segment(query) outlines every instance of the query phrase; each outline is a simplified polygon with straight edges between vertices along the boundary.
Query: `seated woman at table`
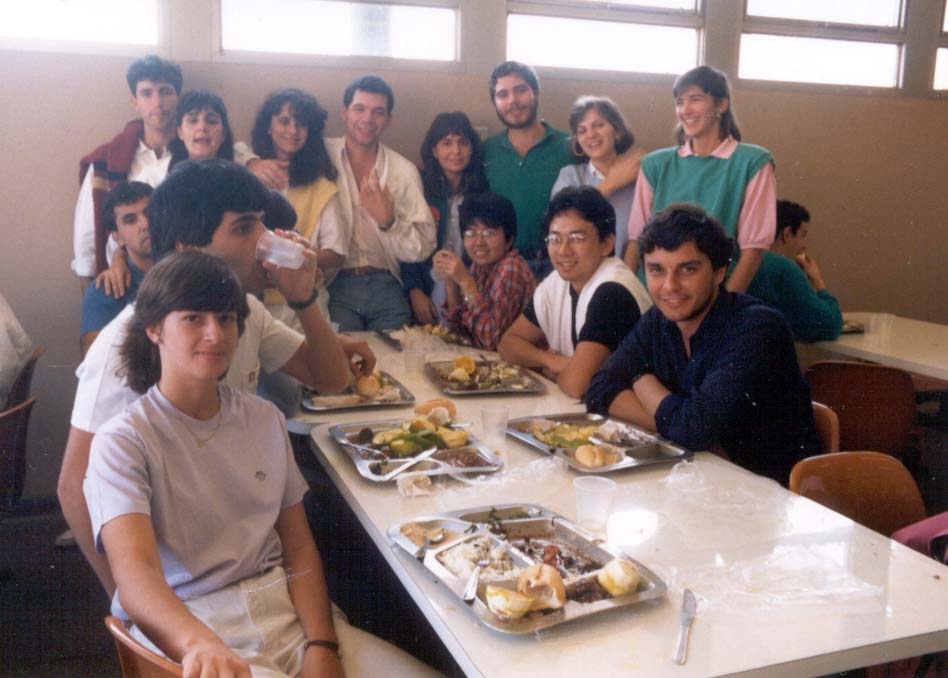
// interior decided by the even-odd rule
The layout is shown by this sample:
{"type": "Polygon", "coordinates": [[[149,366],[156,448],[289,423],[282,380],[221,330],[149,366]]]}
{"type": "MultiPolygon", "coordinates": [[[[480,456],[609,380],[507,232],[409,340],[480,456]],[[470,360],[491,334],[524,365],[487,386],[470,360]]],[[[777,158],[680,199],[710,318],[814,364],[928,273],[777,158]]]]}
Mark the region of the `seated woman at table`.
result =
{"type": "MultiPolygon", "coordinates": [[[[437,249],[445,249],[461,256],[463,247],[459,223],[459,207],[466,194],[488,191],[483,166],[481,141],[464,112],[441,112],[434,118],[421,145],[420,154],[422,161],[421,174],[425,197],[438,222],[437,249]]],[[[415,319],[422,324],[433,324],[439,322],[441,309],[446,297],[444,280],[433,277],[433,255],[424,262],[401,264],[402,279],[415,319]]]]}
{"type": "Polygon", "coordinates": [[[613,100],[607,97],[583,95],[575,101],[568,120],[572,133],[572,152],[578,162],[562,168],[551,192],[551,199],[563,188],[571,186],[594,186],[610,203],[616,212],[615,255],[621,258],[628,242],[628,231],[627,226],[635,192],[635,181],[638,176],[643,152],[633,148],[635,139],[624,117],[613,100]]]}
{"type": "Polygon", "coordinates": [[[647,292],[631,270],[614,255],[615,212],[606,198],[590,186],[565,188],[555,195],[541,221],[554,270],[537,288],[524,310],[501,339],[498,349],[504,360],[528,367],[540,369],[568,395],[579,398],[584,394],[591,379],[636,323],[638,319],[652,304],[647,292]]]}
{"type": "Polygon", "coordinates": [[[468,195],[458,210],[465,252],[472,262],[468,269],[459,255],[448,249],[437,250],[433,258],[435,276],[445,279],[446,295],[443,311],[448,326],[471,336],[478,347],[493,351],[503,334],[521,312],[535,289],[536,283],[528,265],[513,246],[516,237],[517,221],[514,206],[507,198],[491,193],[468,195]]]}
{"type": "Polygon", "coordinates": [[[417,675],[425,666],[375,638],[334,619],[318,554],[301,503],[307,488],[294,460],[283,416],[268,402],[225,385],[220,380],[230,365],[249,310],[238,278],[226,264],[205,253],[187,251],[167,256],[148,272],[139,290],[134,315],[120,349],[129,386],[145,394],[101,427],[94,438],[84,487],[97,548],[107,555],[117,585],[112,612],[133,622],[131,631],[141,642],[181,663],[185,676],[342,676],[344,668],[353,675],[417,675]],[[337,645],[343,645],[344,660],[341,664],[337,645]]]}

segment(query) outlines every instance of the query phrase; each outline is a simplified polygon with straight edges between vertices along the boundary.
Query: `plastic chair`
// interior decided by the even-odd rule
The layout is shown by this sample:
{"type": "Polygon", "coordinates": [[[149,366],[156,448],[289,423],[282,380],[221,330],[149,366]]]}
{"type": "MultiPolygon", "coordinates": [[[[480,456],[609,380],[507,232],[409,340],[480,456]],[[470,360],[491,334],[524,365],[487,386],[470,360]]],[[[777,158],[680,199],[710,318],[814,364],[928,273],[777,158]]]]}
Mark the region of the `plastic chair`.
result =
{"type": "Polygon", "coordinates": [[[840,451],[839,440],[840,440],[839,419],[833,410],[827,406],[819,402],[813,401],[812,406],[817,435],[820,441],[822,453],[826,454],[835,453],[840,451]]]}
{"type": "Polygon", "coordinates": [[[3,410],[7,410],[26,401],[31,391],[31,385],[32,379],[38,359],[45,353],[45,347],[36,347],[31,355],[18,373],[11,386],[3,410]]]}
{"type": "Polygon", "coordinates": [[[858,452],[845,452],[815,456],[799,461],[792,469],[789,481],[790,490],[830,508],[869,528],[888,536],[897,530],[925,518],[926,512],[919,489],[911,475],[903,464],[892,456],[883,453],[862,451],[858,452]]]}
{"type": "Polygon", "coordinates": [[[115,642],[120,665],[123,678],[179,678],[183,675],[181,666],[174,662],[149,650],[130,634],[124,622],[115,616],[110,615],[105,618],[105,623],[115,642]]]}
{"type": "Polygon", "coordinates": [[[31,411],[38,398],[34,396],[28,400],[0,413],[0,519],[14,510],[22,494],[25,480],[28,425],[31,411]]]}
{"type": "Polygon", "coordinates": [[[829,406],[839,418],[839,450],[874,450],[899,457],[912,471],[916,470],[919,456],[917,440],[915,396],[911,378],[907,372],[894,368],[868,363],[841,361],[822,361],[814,364],[807,370],[806,377],[810,385],[812,399],[829,406]]]}

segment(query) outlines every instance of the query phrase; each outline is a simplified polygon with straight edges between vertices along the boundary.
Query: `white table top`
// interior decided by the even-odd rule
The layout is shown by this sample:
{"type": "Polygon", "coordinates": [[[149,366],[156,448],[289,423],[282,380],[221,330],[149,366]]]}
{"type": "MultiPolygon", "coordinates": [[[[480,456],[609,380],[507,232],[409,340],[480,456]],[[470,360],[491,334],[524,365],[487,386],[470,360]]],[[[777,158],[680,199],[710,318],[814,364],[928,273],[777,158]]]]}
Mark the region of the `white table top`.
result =
{"type": "MultiPolygon", "coordinates": [[[[412,557],[391,544],[384,531],[392,524],[419,516],[458,509],[514,502],[534,502],[574,519],[573,471],[507,437],[504,471],[478,487],[443,478],[436,481],[429,497],[402,497],[393,486],[374,483],[360,477],[350,459],[329,438],[326,425],[311,431],[317,456],[391,566],[467,675],[501,676],[600,675],[683,676],[737,675],[796,676],[828,673],[948,648],[948,568],[712,455],[700,452],[692,464],[662,465],[612,475],[620,487],[608,530],[608,542],[645,564],[666,581],[669,593],[662,599],[610,612],[556,629],[543,636],[511,637],[479,625],[471,611],[412,557]],[[671,662],[683,587],[693,588],[700,600],[685,666],[671,662]]],[[[503,399],[515,416],[582,410],[582,406],[552,388],[549,395],[503,399]]],[[[438,394],[423,376],[408,377],[396,369],[398,355],[372,341],[383,362],[421,401],[438,394]]],[[[399,417],[407,409],[336,414],[331,423],[399,417]]],[[[461,420],[477,422],[482,398],[455,398],[461,420]]],[[[312,425],[309,414],[299,424],[312,425]]]]}
{"type": "Polygon", "coordinates": [[[818,342],[814,345],[821,349],[846,356],[875,362],[940,379],[948,380],[948,326],[905,318],[890,314],[849,312],[844,314],[844,319],[862,323],[866,329],[865,334],[852,334],[842,335],[835,341],[818,342]]]}

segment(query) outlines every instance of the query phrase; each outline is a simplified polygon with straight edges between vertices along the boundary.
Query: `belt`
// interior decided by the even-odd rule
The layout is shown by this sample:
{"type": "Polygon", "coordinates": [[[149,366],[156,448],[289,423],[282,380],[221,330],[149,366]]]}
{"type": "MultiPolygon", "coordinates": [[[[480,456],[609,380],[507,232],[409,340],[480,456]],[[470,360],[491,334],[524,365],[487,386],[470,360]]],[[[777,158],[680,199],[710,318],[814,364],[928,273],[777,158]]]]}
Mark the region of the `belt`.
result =
{"type": "Polygon", "coordinates": [[[353,267],[340,270],[337,274],[338,277],[351,276],[358,276],[376,274],[391,272],[388,269],[371,266],[361,266],[359,267],[353,267]]]}

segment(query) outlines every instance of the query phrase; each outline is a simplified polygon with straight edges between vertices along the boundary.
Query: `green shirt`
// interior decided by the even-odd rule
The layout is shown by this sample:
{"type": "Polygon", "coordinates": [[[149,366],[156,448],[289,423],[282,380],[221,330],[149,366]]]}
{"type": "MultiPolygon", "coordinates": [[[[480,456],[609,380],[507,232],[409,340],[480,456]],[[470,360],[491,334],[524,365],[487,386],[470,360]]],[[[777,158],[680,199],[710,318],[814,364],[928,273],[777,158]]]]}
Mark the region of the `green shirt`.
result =
{"type": "Polygon", "coordinates": [[[543,122],[544,135],[522,158],[509,141],[506,130],[486,140],[484,144],[484,167],[491,191],[509,199],[514,205],[517,216],[517,234],[515,247],[528,259],[533,259],[537,251],[544,249],[539,224],[550,198],[550,193],[561,168],[573,161],[569,148],[569,135],[543,122]]]}

